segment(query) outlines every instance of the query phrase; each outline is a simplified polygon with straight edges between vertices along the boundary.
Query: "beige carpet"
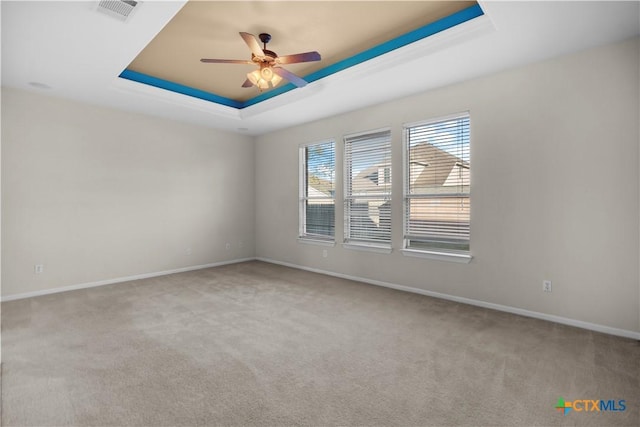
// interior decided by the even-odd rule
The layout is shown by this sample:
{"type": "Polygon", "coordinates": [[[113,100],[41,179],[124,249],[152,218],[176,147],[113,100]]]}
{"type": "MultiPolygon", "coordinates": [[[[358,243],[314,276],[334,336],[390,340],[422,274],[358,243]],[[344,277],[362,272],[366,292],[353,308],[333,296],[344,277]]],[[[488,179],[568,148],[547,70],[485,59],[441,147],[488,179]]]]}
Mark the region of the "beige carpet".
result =
{"type": "Polygon", "coordinates": [[[198,426],[203,425],[320,426],[521,425],[638,425],[640,346],[638,342],[551,323],[258,262],[252,262],[11,302],[2,304],[2,425],[198,426]],[[559,397],[566,399],[626,399],[626,412],[570,412],[565,416],[554,408],[559,397]]]}

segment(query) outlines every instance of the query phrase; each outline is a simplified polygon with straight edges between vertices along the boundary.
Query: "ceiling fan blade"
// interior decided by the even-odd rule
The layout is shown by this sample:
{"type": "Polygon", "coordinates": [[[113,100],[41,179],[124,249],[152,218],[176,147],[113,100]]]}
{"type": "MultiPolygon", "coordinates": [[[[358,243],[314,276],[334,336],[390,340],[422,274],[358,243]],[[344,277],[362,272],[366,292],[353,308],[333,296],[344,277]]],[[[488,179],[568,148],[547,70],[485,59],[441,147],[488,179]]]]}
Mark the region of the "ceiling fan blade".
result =
{"type": "Polygon", "coordinates": [[[290,55],[281,56],[276,59],[276,62],[280,64],[289,64],[307,62],[317,61],[321,60],[321,55],[315,51],[311,51],[313,52],[308,52],[290,55]]]}
{"type": "Polygon", "coordinates": [[[283,68],[279,67],[273,67],[273,72],[292,83],[293,84],[298,87],[303,87],[307,85],[307,82],[303,79],[283,68]]]}
{"type": "Polygon", "coordinates": [[[248,79],[246,79],[244,83],[242,85],[243,88],[246,88],[253,87],[253,83],[248,79]]]}
{"type": "Polygon", "coordinates": [[[258,57],[264,57],[265,55],[264,51],[263,51],[254,35],[244,32],[239,33],[254,55],[258,57]]]}
{"type": "Polygon", "coordinates": [[[240,64],[254,64],[254,62],[247,60],[241,60],[221,59],[216,59],[202,58],[200,61],[204,63],[219,63],[240,64]]]}

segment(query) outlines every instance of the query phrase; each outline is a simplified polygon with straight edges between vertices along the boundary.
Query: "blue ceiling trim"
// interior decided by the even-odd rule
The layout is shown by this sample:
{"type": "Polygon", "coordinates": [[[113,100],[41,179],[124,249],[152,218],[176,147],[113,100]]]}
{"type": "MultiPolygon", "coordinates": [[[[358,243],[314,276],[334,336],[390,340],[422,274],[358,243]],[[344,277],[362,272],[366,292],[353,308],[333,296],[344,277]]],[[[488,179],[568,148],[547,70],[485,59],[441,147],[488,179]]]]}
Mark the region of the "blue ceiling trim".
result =
{"type": "MultiPolygon", "coordinates": [[[[476,4],[472,6],[386,42],[319,70],[303,77],[308,82],[313,82],[389,52],[453,27],[485,14],[477,3],[476,4]]],[[[119,77],[209,101],[238,109],[242,109],[285,93],[297,87],[290,83],[261,94],[244,102],[238,101],[201,90],[130,70],[126,68],[119,77]]]]}

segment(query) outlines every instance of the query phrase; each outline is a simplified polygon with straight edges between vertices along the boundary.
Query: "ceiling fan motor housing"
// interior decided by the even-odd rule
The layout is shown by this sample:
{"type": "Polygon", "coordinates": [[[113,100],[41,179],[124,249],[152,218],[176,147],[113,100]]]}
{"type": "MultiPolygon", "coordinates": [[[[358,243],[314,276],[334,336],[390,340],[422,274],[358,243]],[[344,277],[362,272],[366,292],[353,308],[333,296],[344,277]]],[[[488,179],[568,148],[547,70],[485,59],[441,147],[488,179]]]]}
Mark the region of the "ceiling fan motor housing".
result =
{"type": "Polygon", "coordinates": [[[265,64],[269,65],[274,63],[276,58],[277,58],[277,54],[275,52],[268,50],[263,50],[265,54],[266,55],[263,57],[254,56],[256,55],[252,54],[251,60],[259,64],[265,64]]]}

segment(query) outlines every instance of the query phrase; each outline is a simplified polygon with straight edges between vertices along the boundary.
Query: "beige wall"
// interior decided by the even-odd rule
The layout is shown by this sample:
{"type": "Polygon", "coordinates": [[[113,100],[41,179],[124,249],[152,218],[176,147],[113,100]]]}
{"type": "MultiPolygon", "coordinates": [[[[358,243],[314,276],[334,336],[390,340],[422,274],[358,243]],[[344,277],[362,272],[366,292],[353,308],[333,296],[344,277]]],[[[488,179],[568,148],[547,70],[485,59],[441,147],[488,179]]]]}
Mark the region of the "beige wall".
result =
{"type": "Polygon", "coordinates": [[[254,150],[252,138],[140,115],[106,109],[10,89],[2,89],[2,297],[61,287],[254,256],[254,150]],[[34,275],[34,264],[44,264],[44,274],[34,275]]]}
{"type": "Polygon", "coordinates": [[[258,257],[508,306],[631,331],[640,331],[639,304],[639,97],[639,45],[637,39],[489,76],[396,101],[258,137],[256,150],[256,253],[258,257]],[[335,248],[297,244],[298,144],[336,138],[337,178],[336,235],[340,243],[343,235],[342,186],[342,135],[386,126],[391,126],[393,142],[393,254],[378,254],[345,249],[339,244],[335,248]],[[406,257],[398,250],[402,244],[402,218],[401,140],[402,124],[469,110],[472,129],[472,199],[471,248],[474,259],[469,265],[406,257]],[[553,293],[542,293],[542,280],[553,280],[553,293]],[[323,249],[328,249],[328,258],[321,257],[323,249]]]}

